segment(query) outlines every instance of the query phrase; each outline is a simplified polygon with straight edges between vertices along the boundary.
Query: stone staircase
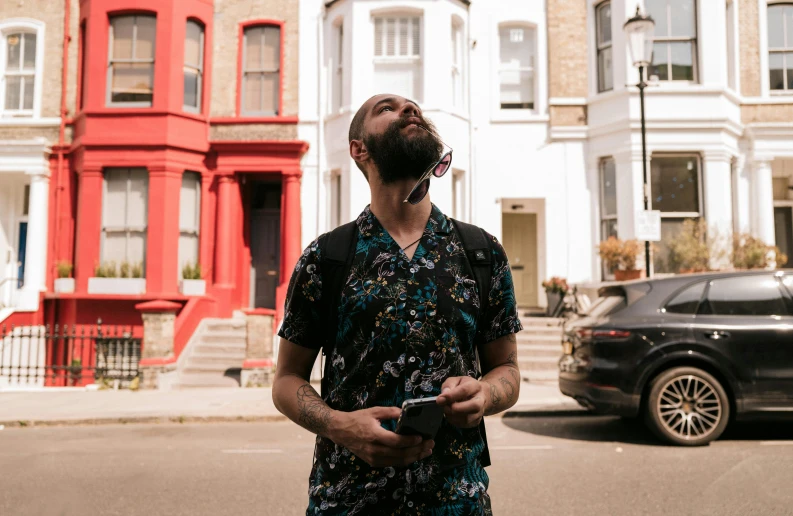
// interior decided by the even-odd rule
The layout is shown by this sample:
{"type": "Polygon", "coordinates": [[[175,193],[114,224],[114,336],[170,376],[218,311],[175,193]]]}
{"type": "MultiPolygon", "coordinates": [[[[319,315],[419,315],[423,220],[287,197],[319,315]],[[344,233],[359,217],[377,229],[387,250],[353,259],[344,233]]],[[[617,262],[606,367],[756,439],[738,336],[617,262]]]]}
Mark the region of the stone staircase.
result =
{"type": "Polygon", "coordinates": [[[558,362],[562,354],[563,319],[546,317],[522,317],[521,322],[525,329],[517,335],[518,359],[522,379],[535,383],[540,382],[556,382],[558,378],[558,362]]]}
{"type": "Polygon", "coordinates": [[[241,314],[236,314],[230,319],[205,318],[201,322],[178,359],[176,371],[172,372],[170,389],[183,389],[209,387],[239,387],[239,372],[245,359],[247,334],[246,318],[241,314]],[[233,370],[234,375],[225,375],[229,370],[233,370]]]}

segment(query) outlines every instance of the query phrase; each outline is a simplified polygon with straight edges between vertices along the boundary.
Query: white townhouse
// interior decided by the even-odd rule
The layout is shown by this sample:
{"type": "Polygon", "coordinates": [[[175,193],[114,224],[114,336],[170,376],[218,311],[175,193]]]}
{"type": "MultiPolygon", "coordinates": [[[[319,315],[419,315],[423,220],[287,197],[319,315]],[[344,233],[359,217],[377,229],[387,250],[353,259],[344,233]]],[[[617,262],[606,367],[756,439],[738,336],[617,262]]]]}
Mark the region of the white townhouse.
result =
{"type": "MultiPolygon", "coordinates": [[[[0,323],[8,323],[11,313],[21,314],[23,318],[9,321],[18,324],[31,324],[24,314],[32,315],[38,312],[42,292],[46,290],[50,216],[50,171],[57,161],[53,148],[59,143],[61,119],[64,16],[63,2],[34,1],[30,2],[0,2],[0,323]]],[[[72,70],[76,59],[76,43],[71,43],[72,70]]],[[[72,106],[73,96],[74,91],[67,105],[72,106]]]]}
{"type": "MultiPolygon", "coordinates": [[[[578,284],[607,280],[594,248],[609,235],[634,238],[636,213],[644,208],[638,72],[633,66],[622,25],[640,7],[656,20],[654,55],[646,96],[649,207],[662,212],[662,232],[667,243],[686,218],[703,218],[723,232],[749,231],[793,256],[793,2],[762,0],[375,0],[300,0],[300,137],[312,145],[303,162],[303,243],[357,215],[370,199],[365,180],[348,156],[347,129],[356,109],[373,94],[389,91],[418,101],[454,151],[453,172],[432,184],[432,198],[447,214],[482,226],[502,240],[510,256],[521,306],[544,306],[541,281],[556,275],[578,284]]],[[[656,273],[669,272],[663,240],[653,258],[656,273]]]]}

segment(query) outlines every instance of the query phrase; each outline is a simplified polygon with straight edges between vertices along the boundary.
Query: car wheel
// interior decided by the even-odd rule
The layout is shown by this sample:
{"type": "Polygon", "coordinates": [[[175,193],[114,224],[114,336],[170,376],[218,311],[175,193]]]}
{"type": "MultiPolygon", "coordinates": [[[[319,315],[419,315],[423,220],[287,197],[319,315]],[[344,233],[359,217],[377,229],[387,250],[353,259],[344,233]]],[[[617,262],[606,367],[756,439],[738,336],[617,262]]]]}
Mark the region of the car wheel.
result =
{"type": "Polygon", "coordinates": [[[664,372],[653,380],[645,408],[645,420],[652,431],[661,439],[672,444],[688,446],[697,446],[704,445],[718,438],[726,428],[730,414],[730,404],[728,396],[719,381],[707,372],[693,367],[677,367],[664,372]]]}

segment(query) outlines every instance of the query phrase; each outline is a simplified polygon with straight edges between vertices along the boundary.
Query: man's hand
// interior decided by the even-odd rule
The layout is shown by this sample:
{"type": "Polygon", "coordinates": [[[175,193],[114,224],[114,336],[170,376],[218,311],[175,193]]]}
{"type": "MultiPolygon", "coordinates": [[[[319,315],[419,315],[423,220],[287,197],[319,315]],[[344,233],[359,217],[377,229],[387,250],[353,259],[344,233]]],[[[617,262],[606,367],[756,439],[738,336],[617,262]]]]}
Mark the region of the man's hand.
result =
{"type": "Polygon", "coordinates": [[[486,399],[485,384],[467,376],[449,378],[443,383],[441,393],[438,397],[438,404],[443,405],[446,418],[451,424],[460,428],[473,428],[479,424],[484,415],[486,399]]]}
{"type": "Polygon", "coordinates": [[[431,440],[423,441],[420,436],[402,436],[382,428],[379,421],[398,419],[402,410],[397,407],[375,407],[351,412],[334,412],[329,434],[330,439],[335,443],[345,447],[372,467],[379,468],[391,466],[404,467],[431,455],[435,442],[431,440]]]}

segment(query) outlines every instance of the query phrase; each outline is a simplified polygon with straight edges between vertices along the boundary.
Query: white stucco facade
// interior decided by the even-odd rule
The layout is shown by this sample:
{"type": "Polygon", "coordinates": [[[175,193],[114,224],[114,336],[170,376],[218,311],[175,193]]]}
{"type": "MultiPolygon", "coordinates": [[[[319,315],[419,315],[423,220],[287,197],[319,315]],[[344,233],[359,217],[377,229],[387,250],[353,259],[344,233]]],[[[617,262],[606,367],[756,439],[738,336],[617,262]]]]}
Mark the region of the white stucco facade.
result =
{"type": "MultiPolygon", "coordinates": [[[[587,0],[587,73],[587,97],[557,99],[549,89],[549,64],[554,58],[554,48],[548,48],[548,2],[543,1],[375,0],[301,0],[300,83],[300,137],[312,145],[304,160],[303,199],[303,244],[357,215],[370,200],[367,183],[348,155],[347,132],[355,110],[384,84],[378,74],[376,17],[393,15],[421,20],[420,58],[410,60],[412,93],[453,150],[457,181],[450,174],[432,183],[432,200],[447,213],[481,226],[498,238],[509,241],[508,254],[532,254],[526,265],[535,277],[524,285],[536,294],[523,298],[530,304],[544,305],[540,282],[552,276],[563,276],[573,283],[601,282],[604,273],[594,247],[608,236],[604,212],[603,161],[614,163],[616,189],[615,220],[610,221],[620,238],[634,238],[636,213],[643,210],[644,193],[641,136],[641,117],[637,71],[632,64],[622,24],[636,12],[637,0],[611,0],[612,88],[599,93],[596,13],[603,0],[587,0]],[[515,37],[533,39],[533,106],[525,109],[503,109],[499,78],[501,34],[501,27],[526,29],[515,37]],[[586,125],[571,127],[551,126],[549,106],[586,105],[586,125]],[[504,225],[530,223],[527,242],[504,225]],[[462,57],[454,58],[454,26],[463,33],[462,57]],[[455,73],[461,73],[465,84],[455,86],[455,73]]],[[[781,191],[793,182],[793,122],[742,122],[742,105],[793,104],[793,95],[769,91],[765,0],[760,0],[761,95],[741,96],[739,16],[738,3],[691,0],[695,10],[693,80],[653,80],[646,90],[647,168],[651,209],[664,209],[664,231],[671,231],[685,218],[700,217],[726,237],[733,231],[750,232],[771,244],[784,232],[783,209],[793,209],[793,195],[781,191]],[[669,173],[688,178],[676,200],[669,173]],[[685,205],[678,213],[664,207],[685,205]],[[683,167],[676,172],[668,172],[671,165],[683,167]]],[[[403,82],[394,81],[395,88],[404,88],[403,82]]]]}

